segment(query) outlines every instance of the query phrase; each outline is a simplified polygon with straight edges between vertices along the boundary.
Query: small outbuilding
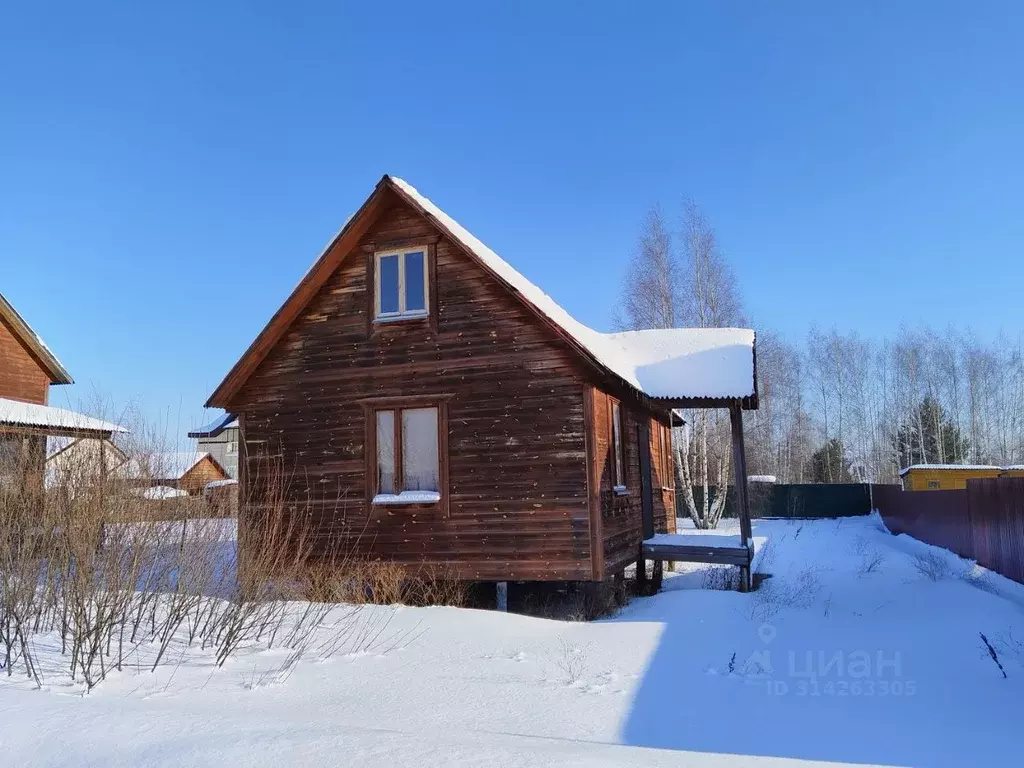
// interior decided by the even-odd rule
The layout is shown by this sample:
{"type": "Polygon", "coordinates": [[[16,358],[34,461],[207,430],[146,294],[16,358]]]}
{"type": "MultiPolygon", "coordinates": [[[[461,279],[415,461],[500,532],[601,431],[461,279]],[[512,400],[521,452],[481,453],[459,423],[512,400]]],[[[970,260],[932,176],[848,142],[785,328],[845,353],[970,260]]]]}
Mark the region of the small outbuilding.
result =
{"type": "Polygon", "coordinates": [[[951,490],[966,489],[968,480],[1001,477],[1024,477],[1024,466],[1016,465],[1005,466],[989,465],[921,464],[905,467],[899,473],[904,491],[951,490]]]}

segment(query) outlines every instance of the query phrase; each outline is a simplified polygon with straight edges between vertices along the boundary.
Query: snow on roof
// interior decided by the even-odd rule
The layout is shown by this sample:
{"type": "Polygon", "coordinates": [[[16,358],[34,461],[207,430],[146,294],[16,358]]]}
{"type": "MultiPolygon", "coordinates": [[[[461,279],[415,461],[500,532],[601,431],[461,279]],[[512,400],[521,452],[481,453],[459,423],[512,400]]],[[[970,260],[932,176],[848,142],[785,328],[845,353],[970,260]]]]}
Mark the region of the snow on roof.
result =
{"type": "Polygon", "coordinates": [[[755,395],[754,372],[754,332],[748,328],[643,330],[620,333],[601,333],[580,323],[550,297],[408,183],[399,178],[389,177],[396,187],[412,199],[440,224],[446,231],[542,313],[564,330],[600,363],[640,391],[657,398],[743,398],[755,395]]]}
{"type": "Polygon", "coordinates": [[[206,484],[205,487],[207,489],[224,487],[238,484],[238,480],[229,478],[228,479],[212,481],[206,484]]]}
{"type": "Polygon", "coordinates": [[[747,479],[749,483],[776,483],[778,478],[774,475],[749,475],[747,479]]]}
{"type": "Polygon", "coordinates": [[[43,340],[4,296],[0,292],[0,316],[6,317],[17,335],[40,359],[47,370],[53,384],[74,384],[73,380],[68,372],[43,340]]]}
{"type": "Polygon", "coordinates": [[[727,328],[689,328],[635,331],[607,334],[588,330],[602,342],[599,357],[610,368],[639,389],[653,397],[686,397],[739,398],[752,396],[754,392],[754,361],[753,356],[754,332],[749,329],[727,328]]]}
{"type": "Polygon", "coordinates": [[[911,470],[974,470],[997,471],[1003,471],[1016,468],[1012,466],[1007,467],[992,465],[946,464],[930,464],[929,463],[912,465],[900,470],[899,475],[901,477],[911,470]]]}
{"type": "Polygon", "coordinates": [[[148,500],[166,500],[188,496],[188,492],[168,486],[154,486],[135,490],[137,495],[148,500]]]}
{"type": "Polygon", "coordinates": [[[119,425],[65,409],[44,405],[0,398],[0,424],[37,428],[43,430],[47,429],[79,431],[83,432],[126,433],[126,429],[119,425]]]}
{"type": "Polygon", "coordinates": [[[149,478],[169,480],[179,480],[201,461],[209,455],[207,452],[153,452],[132,459],[124,468],[125,476],[131,478],[149,478]]]}
{"type": "Polygon", "coordinates": [[[215,420],[188,433],[189,438],[208,437],[215,436],[225,429],[238,428],[237,418],[234,414],[226,413],[215,420]]]}

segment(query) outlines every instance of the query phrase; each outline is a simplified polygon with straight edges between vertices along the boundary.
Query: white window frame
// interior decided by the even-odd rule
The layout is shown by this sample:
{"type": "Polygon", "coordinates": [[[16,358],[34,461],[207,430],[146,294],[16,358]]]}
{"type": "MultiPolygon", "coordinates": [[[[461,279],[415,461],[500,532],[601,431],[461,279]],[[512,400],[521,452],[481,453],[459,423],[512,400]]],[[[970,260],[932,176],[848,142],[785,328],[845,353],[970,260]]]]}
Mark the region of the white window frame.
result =
{"type": "Polygon", "coordinates": [[[385,250],[376,252],[374,265],[375,321],[386,321],[400,319],[428,317],[430,309],[430,297],[429,266],[430,252],[428,246],[424,245],[385,250]],[[406,255],[421,252],[423,256],[424,309],[405,310],[406,294],[405,268],[406,262],[406,255]],[[392,256],[398,256],[398,311],[385,313],[381,312],[381,259],[392,256]]]}

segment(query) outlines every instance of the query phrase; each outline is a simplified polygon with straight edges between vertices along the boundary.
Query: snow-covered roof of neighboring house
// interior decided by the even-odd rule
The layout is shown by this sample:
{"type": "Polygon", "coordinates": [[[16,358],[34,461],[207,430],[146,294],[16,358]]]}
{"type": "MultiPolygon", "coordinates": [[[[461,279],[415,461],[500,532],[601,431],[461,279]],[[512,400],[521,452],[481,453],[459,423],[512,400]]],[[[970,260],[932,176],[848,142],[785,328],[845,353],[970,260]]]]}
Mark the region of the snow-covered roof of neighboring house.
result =
{"type": "Polygon", "coordinates": [[[160,452],[148,453],[131,459],[124,467],[125,476],[134,479],[150,479],[179,480],[210,454],[205,452],[186,451],[188,452],[160,452]]]}
{"type": "Polygon", "coordinates": [[[65,409],[44,405],[0,398],[0,425],[6,425],[38,429],[44,432],[49,429],[59,432],[71,432],[83,434],[96,434],[127,433],[126,429],[119,425],[65,409]]]}
{"type": "Polygon", "coordinates": [[[774,475],[749,475],[747,479],[749,483],[776,483],[778,478],[774,475]]]}
{"type": "Polygon", "coordinates": [[[236,416],[230,413],[226,413],[215,420],[188,433],[189,438],[214,437],[227,429],[238,428],[238,421],[236,416]]]}
{"type": "Polygon", "coordinates": [[[7,299],[0,292],[0,319],[10,327],[19,341],[27,347],[32,355],[40,363],[50,379],[50,384],[72,384],[73,380],[69,373],[41,338],[24,319],[7,299]]]}
{"type": "Polygon", "coordinates": [[[210,489],[230,486],[238,484],[238,480],[230,478],[222,480],[212,481],[206,484],[204,488],[210,489]]]}
{"type": "Polygon", "coordinates": [[[563,329],[603,365],[638,390],[654,398],[749,398],[755,395],[754,331],[749,329],[729,328],[692,328],[658,329],[611,333],[599,332],[579,322],[555,301],[408,183],[400,178],[390,177],[394,185],[414,201],[457,241],[474,255],[538,310],[563,329]]]}
{"type": "Polygon", "coordinates": [[[917,464],[906,467],[900,470],[899,476],[903,476],[908,472],[912,470],[957,470],[1004,471],[1019,468],[1015,466],[982,465],[980,464],[973,465],[967,464],[926,464],[917,464]]]}
{"type": "Polygon", "coordinates": [[[166,500],[188,496],[187,491],[182,490],[167,486],[153,486],[135,490],[136,494],[141,497],[148,500],[166,500]]]}
{"type": "Polygon", "coordinates": [[[382,190],[389,188],[451,238],[547,321],[584,357],[648,397],[674,400],[677,405],[688,405],[696,401],[742,401],[744,407],[756,407],[755,336],[753,330],[740,328],[643,330],[620,333],[601,333],[577,321],[561,306],[406,181],[385,174],[375,190],[335,238],[207,401],[208,407],[223,407],[291,324],[318,289],[327,280],[376,214],[382,190]]]}
{"type": "Polygon", "coordinates": [[[48,437],[47,442],[47,457],[45,461],[49,462],[67,451],[72,451],[82,449],[98,449],[102,445],[105,452],[109,452],[112,457],[119,458],[123,461],[127,458],[123,450],[116,445],[112,440],[106,438],[88,437],[48,437]]]}

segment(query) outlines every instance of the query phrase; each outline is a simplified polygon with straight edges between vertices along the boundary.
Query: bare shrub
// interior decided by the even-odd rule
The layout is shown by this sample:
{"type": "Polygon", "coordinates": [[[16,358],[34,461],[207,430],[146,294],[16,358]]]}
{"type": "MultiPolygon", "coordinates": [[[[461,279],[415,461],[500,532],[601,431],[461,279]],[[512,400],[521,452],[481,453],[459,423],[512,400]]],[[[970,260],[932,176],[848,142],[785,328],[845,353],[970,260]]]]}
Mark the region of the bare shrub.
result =
{"type": "Polygon", "coordinates": [[[885,561],[885,554],[863,537],[857,537],[852,545],[853,553],[859,556],[859,561],[856,571],[859,576],[864,576],[878,571],[880,567],[885,561]]]}
{"type": "Polygon", "coordinates": [[[554,656],[555,664],[562,674],[565,685],[573,685],[579,681],[586,671],[589,648],[585,646],[575,646],[564,637],[560,637],[554,656]]]}
{"type": "Polygon", "coordinates": [[[915,570],[923,577],[934,582],[954,576],[948,560],[948,559],[934,552],[929,551],[915,555],[912,560],[912,564],[915,570]]]}
{"type": "Polygon", "coordinates": [[[974,587],[990,594],[999,594],[999,589],[993,576],[992,572],[976,564],[965,570],[963,577],[964,581],[974,587]]]}
{"type": "Polygon", "coordinates": [[[1024,639],[1014,635],[1012,627],[1007,629],[995,637],[993,643],[1001,654],[1006,657],[1011,658],[1020,666],[1024,668],[1024,639]]]}
{"type": "Polygon", "coordinates": [[[713,565],[706,568],[702,571],[702,589],[708,590],[729,591],[734,591],[738,589],[739,581],[737,568],[733,566],[717,566],[713,565]]]}
{"type": "Polygon", "coordinates": [[[806,609],[813,605],[822,590],[820,575],[820,569],[809,567],[800,571],[792,578],[774,578],[763,581],[759,589],[751,593],[746,608],[747,617],[752,620],[767,621],[783,610],[790,609],[806,609]]]}

